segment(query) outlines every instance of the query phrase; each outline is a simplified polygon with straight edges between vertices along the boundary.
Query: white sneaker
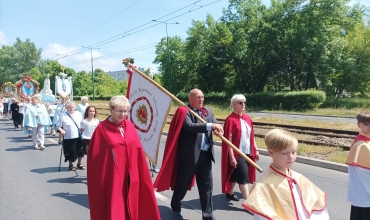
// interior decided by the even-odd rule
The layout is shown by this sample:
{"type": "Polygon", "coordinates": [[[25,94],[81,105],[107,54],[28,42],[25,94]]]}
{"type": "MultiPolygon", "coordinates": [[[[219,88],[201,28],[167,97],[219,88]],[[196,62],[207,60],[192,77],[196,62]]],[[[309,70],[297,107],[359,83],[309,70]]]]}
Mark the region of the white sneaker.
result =
{"type": "Polygon", "coordinates": [[[44,150],[45,148],[45,146],[44,145],[40,145],[40,150],[44,150]]]}
{"type": "Polygon", "coordinates": [[[159,173],[160,169],[158,167],[154,166],[152,166],[152,171],[156,173],[159,173]]]}
{"type": "Polygon", "coordinates": [[[37,150],[39,149],[39,148],[37,144],[33,147],[37,150]]]}

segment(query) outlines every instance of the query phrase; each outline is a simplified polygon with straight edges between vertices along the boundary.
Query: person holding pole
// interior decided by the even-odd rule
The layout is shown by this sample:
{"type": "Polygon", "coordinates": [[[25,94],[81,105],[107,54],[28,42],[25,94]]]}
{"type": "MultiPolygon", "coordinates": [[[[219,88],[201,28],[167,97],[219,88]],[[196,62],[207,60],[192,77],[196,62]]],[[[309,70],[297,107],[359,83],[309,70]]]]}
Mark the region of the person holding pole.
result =
{"type": "Polygon", "coordinates": [[[203,92],[198,89],[194,89],[189,92],[189,103],[188,107],[182,106],[178,108],[171,122],[165,148],[164,157],[161,170],[154,184],[154,188],[157,188],[157,192],[167,190],[171,187],[174,190],[171,202],[171,207],[173,211],[173,215],[175,219],[183,219],[181,212],[181,201],[185,196],[187,191],[194,183],[194,178],[196,178],[199,194],[202,212],[202,219],[215,219],[213,212],[212,193],[213,189],[212,168],[212,161],[215,161],[213,144],[212,131],[219,136],[223,136],[223,130],[222,126],[218,124],[211,109],[203,106],[204,98],[203,92]],[[203,123],[194,116],[194,111],[208,123],[203,123]]]}
{"type": "MultiPolygon", "coordinates": [[[[226,119],[224,125],[224,137],[226,138],[236,146],[246,155],[254,161],[259,160],[259,154],[256,142],[255,143],[253,124],[251,119],[248,115],[244,113],[246,105],[246,99],[244,95],[240,94],[236,94],[231,99],[231,106],[234,110],[226,119]]],[[[256,179],[256,167],[251,166],[230,147],[224,142],[222,144],[222,161],[221,166],[222,174],[221,172],[222,179],[222,193],[224,193],[229,200],[238,201],[240,200],[233,192],[236,182],[238,184],[244,200],[247,199],[248,193],[249,195],[248,183],[254,183],[256,179]]]]}
{"type": "Polygon", "coordinates": [[[72,164],[77,160],[77,168],[83,170],[86,168],[82,164],[82,157],[84,157],[82,150],[82,136],[80,130],[80,125],[83,118],[80,112],[75,111],[76,106],[74,102],[70,101],[66,105],[66,112],[62,113],[56,126],[58,130],[63,137],[63,150],[65,158],[65,162],[69,162],[69,171],[75,171],[76,167],[72,164]]]}

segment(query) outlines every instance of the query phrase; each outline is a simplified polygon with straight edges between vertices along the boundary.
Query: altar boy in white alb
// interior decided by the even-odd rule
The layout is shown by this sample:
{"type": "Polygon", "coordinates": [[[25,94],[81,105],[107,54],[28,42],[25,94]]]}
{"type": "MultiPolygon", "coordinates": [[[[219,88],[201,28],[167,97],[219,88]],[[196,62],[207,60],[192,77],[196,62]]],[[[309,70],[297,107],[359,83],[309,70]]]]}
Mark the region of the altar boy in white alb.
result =
{"type": "Polygon", "coordinates": [[[274,129],[265,134],[265,141],[269,155],[272,157],[272,162],[269,168],[257,180],[252,187],[249,195],[245,201],[243,207],[254,214],[254,219],[259,220],[328,220],[329,216],[326,207],[326,194],[304,176],[290,169],[296,159],[298,142],[296,138],[292,136],[289,132],[279,129],[274,129]]]}
{"type": "Polygon", "coordinates": [[[358,126],[361,131],[357,137],[356,137],[348,155],[346,162],[348,166],[349,181],[348,184],[348,201],[351,202],[351,213],[350,220],[370,220],[370,110],[364,110],[357,115],[358,126]]]}

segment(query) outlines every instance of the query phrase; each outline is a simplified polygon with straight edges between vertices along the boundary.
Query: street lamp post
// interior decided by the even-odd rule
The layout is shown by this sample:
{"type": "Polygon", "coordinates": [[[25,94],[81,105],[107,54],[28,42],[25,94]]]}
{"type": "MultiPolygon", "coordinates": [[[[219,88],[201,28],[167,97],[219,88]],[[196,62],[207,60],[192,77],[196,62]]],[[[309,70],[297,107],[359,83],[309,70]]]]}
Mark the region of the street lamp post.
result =
{"type": "Polygon", "coordinates": [[[90,49],[91,53],[91,57],[92,73],[92,89],[93,101],[95,101],[95,97],[94,86],[94,77],[93,64],[92,49],[99,49],[101,48],[87,47],[83,46],[81,47],[90,49]]]}
{"type": "Polygon", "coordinates": [[[170,24],[179,24],[178,22],[172,23],[165,22],[161,21],[153,20],[151,21],[162,23],[164,23],[166,26],[167,43],[167,49],[168,59],[167,70],[169,75],[170,87],[170,91],[172,94],[172,82],[171,67],[170,68],[171,63],[170,56],[169,47],[168,30],[167,25],[170,24]]]}

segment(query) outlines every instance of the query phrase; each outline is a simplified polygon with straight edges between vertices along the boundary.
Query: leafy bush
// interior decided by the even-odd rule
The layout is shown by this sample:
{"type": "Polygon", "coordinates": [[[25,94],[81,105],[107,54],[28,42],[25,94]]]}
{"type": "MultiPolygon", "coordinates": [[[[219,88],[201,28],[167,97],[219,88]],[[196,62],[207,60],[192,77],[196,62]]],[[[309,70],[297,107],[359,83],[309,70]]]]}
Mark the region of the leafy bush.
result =
{"type": "MultiPolygon", "coordinates": [[[[325,101],[326,97],[325,93],[321,91],[311,90],[307,91],[289,92],[280,92],[276,93],[272,92],[268,92],[251,94],[244,94],[247,100],[247,104],[249,108],[251,107],[259,109],[274,110],[272,109],[302,111],[309,110],[320,107],[321,104],[325,101]]],[[[229,105],[232,94],[220,93],[212,93],[208,94],[205,94],[205,100],[207,104],[214,104],[218,105],[225,106],[229,105]]],[[[188,93],[180,93],[176,95],[181,101],[187,102],[188,93]]]]}
{"type": "Polygon", "coordinates": [[[366,98],[353,98],[348,97],[346,98],[342,98],[328,97],[325,101],[321,107],[324,108],[344,108],[348,109],[359,108],[370,108],[370,100],[366,98]]]}
{"type": "MultiPolygon", "coordinates": [[[[108,96],[104,96],[100,95],[100,96],[95,95],[95,100],[107,100],[109,101],[113,95],[108,96]]],[[[73,98],[75,102],[79,102],[80,101],[82,96],[73,96],[73,98]]],[[[89,100],[90,101],[94,100],[93,99],[92,95],[88,95],[90,96],[87,96],[89,100]]]]}

